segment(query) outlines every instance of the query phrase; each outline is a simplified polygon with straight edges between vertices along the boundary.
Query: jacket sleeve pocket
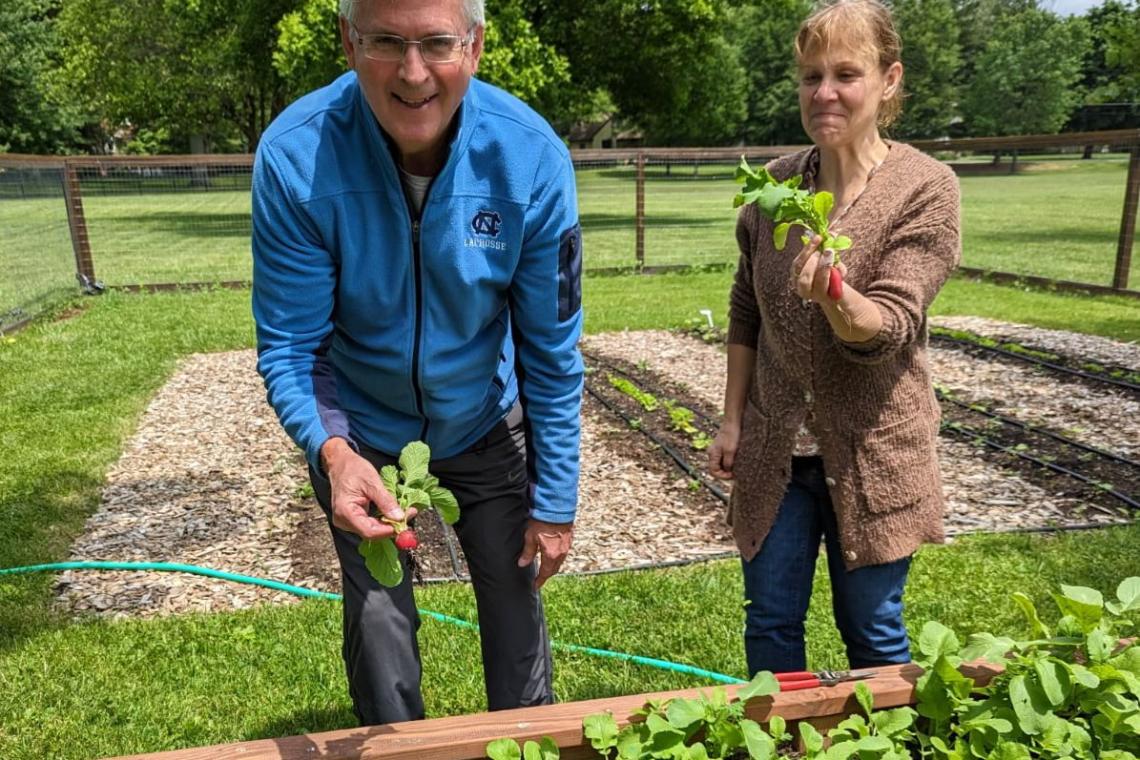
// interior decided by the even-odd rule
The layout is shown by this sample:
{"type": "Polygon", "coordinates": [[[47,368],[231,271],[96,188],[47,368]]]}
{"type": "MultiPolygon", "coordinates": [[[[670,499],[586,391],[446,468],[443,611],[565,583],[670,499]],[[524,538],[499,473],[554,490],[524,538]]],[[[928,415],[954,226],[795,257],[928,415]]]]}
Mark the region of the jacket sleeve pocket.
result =
{"type": "Polygon", "coordinates": [[[573,226],[561,235],[558,258],[558,315],[559,321],[565,321],[578,312],[581,305],[582,248],[580,223],[573,226]]]}
{"type": "Polygon", "coordinates": [[[937,421],[923,413],[898,423],[868,431],[861,440],[857,437],[855,441],[854,457],[863,499],[868,510],[873,513],[889,512],[913,505],[933,495],[941,486],[937,453],[937,421]]]}

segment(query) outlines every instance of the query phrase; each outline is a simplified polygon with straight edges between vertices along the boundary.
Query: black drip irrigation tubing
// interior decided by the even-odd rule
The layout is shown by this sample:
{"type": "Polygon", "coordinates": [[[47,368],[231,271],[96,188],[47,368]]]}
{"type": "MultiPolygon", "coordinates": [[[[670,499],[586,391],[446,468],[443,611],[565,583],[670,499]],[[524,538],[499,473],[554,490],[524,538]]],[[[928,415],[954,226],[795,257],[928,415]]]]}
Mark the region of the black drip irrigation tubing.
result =
{"type": "Polygon", "coordinates": [[[454,540],[451,529],[443,520],[437,510],[432,510],[436,517],[444,538],[446,548],[452,565],[454,580],[460,581],[469,579],[469,576],[465,576],[461,571],[461,564],[454,544],[454,540]]]}
{"type": "MultiPolygon", "coordinates": [[[[603,369],[614,372],[634,381],[639,380],[630,373],[603,360],[598,356],[582,350],[583,356],[590,360],[590,362],[598,365],[603,369]]],[[[698,417],[707,423],[715,432],[719,427],[719,422],[714,419],[700,410],[688,407],[684,407],[691,411],[698,417]]]]}
{"type": "Polygon", "coordinates": [[[987,417],[998,420],[1005,424],[1023,429],[1029,432],[1045,436],[1072,447],[1127,465],[1140,469],[1140,463],[1108,451],[1087,445],[1062,435],[998,413],[963,402],[940,390],[936,390],[936,395],[939,400],[947,401],[960,407],[987,417]]]}
{"type": "MultiPolygon", "coordinates": [[[[1114,489],[1105,489],[1101,487],[1100,483],[1082,474],[1048,461],[1021,452],[985,437],[981,432],[965,426],[951,424],[945,425],[941,429],[951,431],[961,437],[979,441],[988,447],[1025,460],[1037,466],[1049,469],[1095,487],[1107,494],[1111,495],[1136,510],[1140,510],[1140,503],[1128,496],[1114,489]]],[[[1112,511],[1095,504],[1089,506],[1111,516],[1116,516],[1112,511]]]]}
{"type": "Polygon", "coordinates": [[[931,338],[961,346],[991,352],[1032,364],[1042,366],[1055,371],[1117,386],[1136,392],[1140,392],[1140,385],[1098,374],[1075,369],[997,347],[988,346],[972,341],[939,334],[932,333],[931,338]]]}
{"type": "Polygon", "coordinates": [[[952,532],[948,530],[947,535],[953,537],[972,535],[991,534],[997,535],[1002,534],[1017,534],[1026,533],[1033,534],[1088,531],[1130,525],[1132,522],[1122,522],[1120,523],[1084,523],[1030,527],[1002,528],[971,531],[952,532]]]}
{"type": "MultiPolygon", "coordinates": [[[[1140,503],[1114,489],[1110,490],[1101,489],[1097,481],[1059,465],[1020,452],[985,437],[978,431],[947,425],[942,427],[962,437],[979,440],[987,446],[1073,478],[1104,491],[1135,509],[1140,510],[1140,503]]],[[[667,443],[643,427],[637,428],[670,456],[679,467],[707,488],[722,502],[727,503],[727,495],[720,489],[706,481],[702,474],[696,471],[667,443]]],[[[1082,523],[1062,526],[1023,527],[978,531],[963,531],[962,535],[982,533],[1004,534],[1019,533],[1047,533],[1051,532],[1093,530],[1112,526],[1101,523],[1082,523]]],[[[636,569],[649,569],[702,562],[736,556],[730,552],[723,557],[719,555],[707,557],[643,565],[636,569]]],[[[604,398],[586,382],[584,389],[607,409],[621,417],[628,425],[633,422],[632,418],[604,398]]],[[[584,352],[584,356],[605,368],[611,369],[633,379],[629,374],[584,352]]],[[[1067,439],[1062,439],[1072,445],[1114,458],[1111,453],[1101,451],[1067,439]]],[[[625,568],[571,573],[585,575],[617,572],[625,568]]],[[[1118,516],[1106,508],[1090,503],[1091,508],[1111,516],[1118,516]]],[[[704,418],[710,419],[697,410],[693,410],[704,418]]],[[[1033,428],[1033,432],[1050,433],[1033,428]]],[[[1129,460],[1122,460],[1126,463],[1136,465],[1129,460]]],[[[1014,424],[1025,425],[1019,422],[1011,420],[1014,424]]],[[[948,398],[956,403],[962,403],[948,398]]]]}
{"type": "MultiPolygon", "coordinates": [[[[692,467],[681,454],[676,451],[671,445],[650,431],[639,425],[638,429],[672,458],[677,465],[687,474],[706,488],[723,503],[728,503],[728,497],[723,490],[707,481],[705,475],[692,467]]],[[[622,418],[628,424],[633,426],[633,419],[607,400],[600,394],[592,388],[590,383],[584,383],[585,390],[608,410],[622,418]]]]}

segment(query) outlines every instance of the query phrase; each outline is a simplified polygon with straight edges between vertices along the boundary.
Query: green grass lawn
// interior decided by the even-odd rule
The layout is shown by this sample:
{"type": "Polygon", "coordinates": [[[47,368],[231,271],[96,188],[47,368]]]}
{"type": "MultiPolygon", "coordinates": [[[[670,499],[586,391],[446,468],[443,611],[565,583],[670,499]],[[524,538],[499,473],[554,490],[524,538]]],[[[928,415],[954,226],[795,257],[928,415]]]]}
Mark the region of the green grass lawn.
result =
{"type": "Polygon", "coordinates": [[[173,192],[142,195],[98,195],[86,197],[84,203],[97,277],[109,284],[213,282],[232,280],[249,280],[251,276],[250,250],[251,204],[249,191],[212,191],[208,192],[173,192]]]}
{"type": "MultiPolygon", "coordinates": [[[[340,658],[339,606],[326,602],[152,621],[70,623],[51,613],[50,575],[0,578],[0,740],[4,760],[74,759],[211,744],[347,727],[353,724],[340,658]]],[[[66,559],[69,544],[98,505],[103,479],[135,427],[145,405],[186,353],[251,347],[253,340],[247,292],[219,290],[139,296],[112,294],[81,300],[82,310],[57,320],[44,320],[0,344],[0,443],[7,456],[0,474],[0,568],[66,559]]],[[[553,580],[546,595],[551,633],[556,640],[673,660],[736,675],[743,675],[741,587],[737,563],[729,561],[673,569],[553,580]]],[[[913,628],[933,617],[963,632],[989,630],[1017,635],[1022,629],[1008,594],[1024,590],[1051,614],[1048,592],[1060,582],[1089,585],[1110,593],[1119,579],[1140,573],[1140,526],[1082,534],[978,537],[920,551],[908,586],[908,621],[913,628]]],[[[731,272],[720,270],[683,275],[587,277],[583,293],[589,331],[677,326],[709,307],[722,325],[731,272]]],[[[1122,299],[1079,298],[955,280],[935,304],[940,313],[974,313],[1138,339],[1140,304],[1122,299]]],[[[469,631],[426,619],[422,629],[427,710],[433,717],[483,709],[477,638],[469,631]]],[[[700,684],[695,678],[561,651],[556,654],[556,688],[563,701],[700,684]]],[[[808,622],[809,662],[816,667],[842,665],[842,654],[830,616],[827,576],[820,572],[808,622]]],[[[449,585],[422,589],[418,602],[424,608],[474,621],[474,601],[467,586],[449,585]]]]}
{"type": "MultiPolygon", "coordinates": [[[[1122,155],[1110,154],[1082,162],[1070,156],[1025,158],[1021,174],[962,177],[964,266],[1103,285],[1111,284],[1127,167],[1122,155]]],[[[91,191],[83,199],[97,278],[110,285],[149,283],[242,280],[250,278],[248,191],[233,189],[234,177],[208,191],[158,192],[108,195],[91,191]]],[[[650,266],[731,264],[737,259],[731,201],[737,186],[731,179],[732,166],[712,165],[693,170],[692,166],[648,167],[645,195],[645,265],[650,266]]],[[[62,199],[0,200],[0,314],[74,286],[72,255],[62,199]]],[[[635,267],[635,180],[632,168],[580,168],[578,178],[586,268],[635,267]]],[[[1140,290],[1140,265],[1133,265],[1129,287],[1140,290]]]]}

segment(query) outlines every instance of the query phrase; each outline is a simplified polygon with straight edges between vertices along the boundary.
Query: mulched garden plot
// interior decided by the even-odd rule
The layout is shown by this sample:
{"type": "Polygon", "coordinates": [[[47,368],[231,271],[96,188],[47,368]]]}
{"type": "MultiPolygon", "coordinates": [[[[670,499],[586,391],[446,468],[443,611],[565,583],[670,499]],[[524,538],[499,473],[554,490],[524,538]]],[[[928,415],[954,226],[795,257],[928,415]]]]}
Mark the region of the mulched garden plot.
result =
{"type": "MultiPolygon", "coordinates": [[[[724,505],[707,491],[695,492],[689,479],[663,456],[659,448],[638,431],[621,421],[588,393],[583,400],[583,473],[574,547],[563,568],[563,573],[596,572],[657,563],[700,559],[733,551],[723,519],[724,505]]],[[[310,507],[298,523],[291,547],[293,570],[290,582],[309,587],[340,591],[339,571],[323,513],[310,496],[310,507]]],[[[415,525],[421,543],[415,554],[419,574],[415,580],[427,582],[456,579],[445,535],[450,534],[459,564],[460,578],[467,579],[468,572],[457,537],[432,513],[425,513],[415,525]]]]}
{"type": "Polygon", "coordinates": [[[1073,517],[1088,517],[1091,510],[1119,520],[1135,520],[1138,516],[1133,508],[1111,494],[1110,489],[1140,501],[1140,469],[1083,451],[1046,436],[991,420],[953,404],[942,402],[944,435],[960,435],[952,430],[957,425],[966,434],[959,436],[968,442],[973,441],[982,456],[1056,496],[1072,499],[1079,503],[1072,511],[1073,517]],[[1013,451],[1028,454],[1038,459],[1078,473],[1095,482],[1091,484],[983,444],[979,436],[1013,451]]]}
{"type": "MultiPolygon", "coordinates": [[[[330,591],[340,591],[339,572],[325,518],[309,493],[305,460],[283,433],[265,399],[252,350],[187,357],[147,408],[121,458],[109,471],[102,504],[72,546],[71,560],[182,562],[330,591]]],[[[727,491],[728,485],[706,477],[707,454],[693,446],[693,434],[678,431],[663,404],[667,400],[694,411],[693,427],[710,438],[715,432],[725,379],[725,353],[721,344],[663,330],[589,335],[582,344],[597,366],[588,378],[589,386],[626,417],[637,420],[636,428],[589,395],[584,399],[578,517],[574,547],[563,572],[590,572],[695,560],[733,552],[721,501],[676,464],[644,434],[651,431],[702,480],[727,491]],[[608,374],[623,377],[663,406],[650,413],[610,384],[608,374]]],[[[1103,389],[1012,363],[931,346],[934,379],[964,403],[984,403],[994,411],[1050,429],[1131,459],[1140,458],[1136,419],[1140,419],[1140,401],[1121,389],[1103,389]]],[[[942,436],[940,447],[949,533],[1049,528],[1123,521],[1097,511],[1105,503],[1103,491],[1087,493],[1062,476],[1044,476],[1039,470],[956,437],[942,436]]],[[[143,617],[297,601],[283,592],[175,573],[64,572],[57,582],[58,603],[70,614],[143,617]]],[[[1140,347],[1065,333],[1038,338],[1031,328],[1009,326],[1024,331],[1021,341],[1058,353],[1057,342],[1072,356],[1094,356],[1104,365],[1131,366],[1140,347]],[[1080,350],[1087,340],[1096,352],[1080,350]]],[[[429,514],[420,519],[419,575],[426,579],[451,579],[456,575],[441,525],[429,514]]],[[[1095,479],[1137,493],[1136,477],[1093,468],[1095,479]]],[[[1003,442],[1040,451],[1042,445],[1006,431],[1003,442]]],[[[1061,452],[1043,451],[1063,462],[1061,452]]]]}
{"type": "Polygon", "coordinates": [[[974,337],[996,341],[1002,344],[1013,344],[1035,352],[1055,355],[1060,363],[1079,369],[1104,372],[1109,375],[1133,373],[1140,373],[1140,343],[1115,341],[1104,337],[1002,322],[979,317],[962,316],[936,318],[936,328],[941,330],[962,331],[974,337]]]}
{"type": "MultiPolygon", "coordinates": [[[[690,487],[696,491],[699,484],[712,485],[723,492],[727,486],[708,475],[706,448],[719,427],[718,415],[700,399],[690,394],[688,386],[662,377],[646,367],[611,357],[601,360],[597,357],[587,358],[588,377],[586,381],[588,391],[599,396],[623,415],[632,429],[648,433],[667,444],[672,452],[682,458],[690,468],[689,473],[677,465],[677,476],[692,478],[692,472],[700,473],[699,479],[693,481],[690,487]],[[670,408],[683,408],[694,412],[690,425],[706,437],[701,446],[694,445],[694,434],[679,430],[670,413],[670,408]],[[638,390],[656,399],[656,409],[648,410],[634,398],[613,385],[612,378],[625,379],[634,384],[638,390]]],[[[670,455],[661,456],[662,452],[658,446],[655,452],[656,458],[676,464],[670,455]]]]}

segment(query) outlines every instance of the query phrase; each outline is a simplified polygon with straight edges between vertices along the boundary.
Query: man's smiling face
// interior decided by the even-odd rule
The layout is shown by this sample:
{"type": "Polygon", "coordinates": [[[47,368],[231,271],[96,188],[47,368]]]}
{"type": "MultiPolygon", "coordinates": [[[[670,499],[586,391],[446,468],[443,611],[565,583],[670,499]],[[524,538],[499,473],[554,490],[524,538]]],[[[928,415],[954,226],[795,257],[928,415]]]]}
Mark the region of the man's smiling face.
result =
{"type": "Polygon", "coordinates": [[[365,97],[382,128],[395,141],[403,168],[413,174],[431,176],[438,172],[446,155],[449,128],[477,68],[483,45],[483,27],[470,28],[460,0],[361,0],[356,3],[354,24],[350,25],[341,18],[342,43],[350,65],[356,72],[365,97]],[[366,58],[358,35],[393,34],[412,41],[435,35],[455,35],[466,39],[470,32],[473,36],[471,43],[463,47],[458,60],[448,63],[426,64],[417,45],[408,45],[402,61],[379,61],[366,58]]]}

